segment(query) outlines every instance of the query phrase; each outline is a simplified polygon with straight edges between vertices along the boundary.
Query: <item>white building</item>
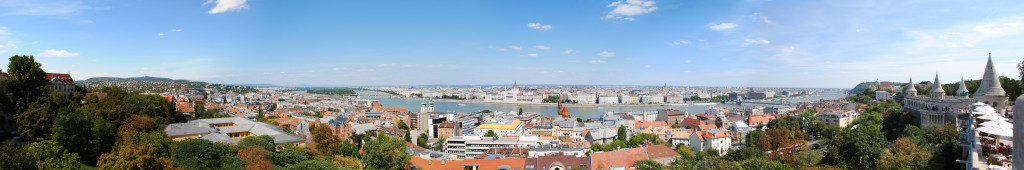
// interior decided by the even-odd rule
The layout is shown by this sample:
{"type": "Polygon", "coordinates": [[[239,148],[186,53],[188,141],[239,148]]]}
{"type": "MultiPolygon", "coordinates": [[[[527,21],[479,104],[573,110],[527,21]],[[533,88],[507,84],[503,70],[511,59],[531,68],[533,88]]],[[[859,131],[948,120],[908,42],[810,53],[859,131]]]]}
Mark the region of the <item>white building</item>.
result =
{"type": "Polygon", "coordinates": [[[523,135],[516,137],[484,137],[481,135],[474,135],[470,136],[457,136],[447,139],[445,146],[446,152],[452,154],[458,159],[465,159],[479,156],[491,148],[525,148],[551,144],[555,140],[550,138],[535,136],[537,135],[523,135]]]}
{"type": "Polygon", "coordinates": [[[619,102],[619,97],[617,96],[601,96],[600,98],[599,96],[598,102],[601,104],[618,104],[619,102]]]}
{"type": "Polygon", "coordinates": [[[489,131],[493,131],[499,136],[513,136],[523,134],[523,125],[521,121],[517,119],[495,119],[477,126],[473,131],[475,135],[481,135],[485,134],[489,131]]]}
{"type": "Polygon", "coordinates": [[[659,104],[664,103],[665,99],[665,96],[656,94],[653,94],[649,95],[645,95],[641,96],[641,100],[640,101],[641,103],[650,104],[659,104]]]}
{"type": "Polygon", "coordinates": [[[689,146],[691,147],[693,151],[705,151],[711,148],[714,148],[719,151],[719,154],[723,155],[727,154],[732,144],[732,136],[726,132],[720,130],[714,129],[704,131],[698,131],[691,134],[689,142],[690,142],[689,146]]]}
{"type": "Polygon", "coordinates": [[[576,95],[576,99],[577,103],[582,104],[597,104],[597,98],[596,94],[586,93],[580,93],[576,95]]]}
{"type": "Polygon", "coordinates": [[[880,101],[884,101],[889,99],[891,98],[891,94],[889,92],[885,91],[876,91],[875,94],[875,99],[880,101]]]}

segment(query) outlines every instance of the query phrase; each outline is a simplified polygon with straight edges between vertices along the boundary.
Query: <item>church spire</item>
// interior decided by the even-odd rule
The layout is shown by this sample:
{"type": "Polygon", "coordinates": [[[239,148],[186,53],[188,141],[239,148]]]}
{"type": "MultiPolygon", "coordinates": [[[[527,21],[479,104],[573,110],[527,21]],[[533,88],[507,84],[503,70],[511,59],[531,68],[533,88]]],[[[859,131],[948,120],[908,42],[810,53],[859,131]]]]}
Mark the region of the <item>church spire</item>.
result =
{"type": "Polygon", "coordinates": [[[975,94],[976,97],[980,95],[985,96],[1005,96],[1006,92],[1001,86],[1001,84],[999,81],[998,76],[995,71],[993,62],[991,58],[991,54],[990,52],[988,60],[983,77],[980,84],[979,89],[975,94]]]}

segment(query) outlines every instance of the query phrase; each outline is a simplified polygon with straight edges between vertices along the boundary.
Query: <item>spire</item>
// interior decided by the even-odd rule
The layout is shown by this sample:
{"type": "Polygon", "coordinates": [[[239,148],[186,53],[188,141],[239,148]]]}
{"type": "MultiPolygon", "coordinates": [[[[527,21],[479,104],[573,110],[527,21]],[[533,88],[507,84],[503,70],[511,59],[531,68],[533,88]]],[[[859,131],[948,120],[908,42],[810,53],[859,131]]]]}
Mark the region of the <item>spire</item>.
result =
{"type": "Polygon", "coordinates": [[[958,89],[956,92],[957,96],[964,97],[969,97],[969,92],[967,88],[966,87],[965,82],[962,78],[959,84],[960,84],[958,89]]]}
{"type": "Polygon", "coordinates": [[[995,71],[993,62],[991,58],[991,53],[989,53],[989,56],[985,70],[981,83],[978,90],[975,94],[976,98],[980,94],[983,96],[1005,96],[1006,92],[1001,86],[1001,84],[999,81],[998,76],[995,71]]]}
{"type": "Polygon", "coordinates": [[[938,77],[938,73],[936,73],[936,76],[934,81],[933,88],[930,93],[930,96],[933,97],[940,97],[945,96],[945,91],[943,90],[941,82],[940,82],[938,77]]]}
{"type": "Polygon", "coordinates": [[[518,89],[517,82],[518,81],[514,81],[514,84],[512,88],[514,89],[518,89]]]}
{"type": "Polygon", "coordinates": [[[907,86],[906,92],[905,90],[906,95],[911,96],[915,96],[917,95],[917,91],[911,76],[909,81],[906,86],[907,86]]]}

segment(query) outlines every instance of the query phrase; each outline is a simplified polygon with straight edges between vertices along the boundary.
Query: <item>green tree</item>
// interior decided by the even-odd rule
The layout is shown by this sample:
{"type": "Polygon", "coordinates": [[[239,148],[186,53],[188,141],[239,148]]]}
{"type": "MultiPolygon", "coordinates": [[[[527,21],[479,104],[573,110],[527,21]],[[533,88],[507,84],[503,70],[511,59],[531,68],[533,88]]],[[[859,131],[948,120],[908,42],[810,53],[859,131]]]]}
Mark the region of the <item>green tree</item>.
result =
{"type": "Polygon", "coordinates": [[[346,143],[345,145],[344,143],[340,149],[340,154],[344,156],[358,158],[360,157],[359,150],[360,149],[356,146],[352,144],[348,144],[346,143]]]}
{"type": "Polygon", "coordinates": [[[417,145],[424,148],[428,148],[428,140],[429,138],[427,134],[425,133],[420,133],[419,137],[417,139],[417,145]]]}
{"type": "Polygon", "coordinates": [[[742,169],[742,168],[739,163],[727,161],[716,157],[708,157],[706,158],[701,160],[697,162],[697,163],[693,169],[696,170],[710,170],[721,169],[725,170],[738,169],[742,169]]]}
{"type": "Polygon", "coordinates": [[[727,160],[732,161],[741,161],[756,158],[762,158],[766,156],[765,151],[760,150],[754,147],[743,147],[739,149],[734,151],[729,152],[723,157],[727,160]]]}
{"type": "Polygon", "coordinates": [[[411,158],[410,156],[405,153],[405,144],[401,139],[393,138],[384,135],[380,135],[375,139],[371,140],[366,143],[363,149],[365,154],[364,153],[363,163],[367,169],[405,169],[407,164],[411,158]]]}
{"type": "Polygon", "coordinates": [[[680,157],[675,159],[669,164],[668,169],[677,170],[683,170],[694,169],[697,163],[697,161],[693,159],[684,158],[680,157]]]}
{"type": "Polygon", "coordinates": [[[325,126],[318,126],[310,125],[310,133],[313,138],[313,141],[316,153],[320,156],[330,156],[337,155],[342,143],[340,138],[332,133],[332,131],[329,127],[325,126]]]}
{"type": "Polygon", "coordinates": [[[350,169],[361,169],[362,165],[361,161],[357,158],[339,155],[333,157],[333,160],[329,163],[332,165],[338,167],[350,169]]]}
{"type": "Polygon", "coordinates": [[[904,137],[898,139],[893,143],[892,148],[883,155],[881,157],[878,161],[878,169],[920,169],[924,169],[929,165],[929,161],[932,156],[932,152],[926,149],[921,147],[915,142],[908,138],[904,137]]]}
{"type": "Polygon", "coordinates": [[[494,131],[490,130],[489,130],[482,136],[487,137],[496,137],[498,136],[494,131]]]}
{"type": "Polygon", "coordinates": [[[171,169],[172,165],[171,161],[164,157],[159,157],[160,153],[159,148],[155,147],[150,147],[153,145],[138,145],[130,142],[129,144],[117,146],[113,151],[101,155],[96,165],[101,169],[171,169]]]}
{"type": "Polygon", "coordinates": [[[37,158],[32,154],[30,150],[23,146],[19,146],[9,142],[2,142],[0,145],[0,163],[0,167],[24,167],[27,169],[32,167],[36,167],[37,158]]]}
{"type": "Polygon", "coordinates": [[[521,116],[522,116],[523,112],[523,108],[520,107],[519,110],[518,115],[521,116]]]}
{"type": "Polygon", "coordinates": [[[290,164],[285,168],[287,169],[300,170],[312,169],[323,170],[328,170],[339,169],[335,167],[330,163],[330,158],[326,157],[321,157],[323,158],[318,158],[309,160],[305,160],[301,162],[294,164],[290,164]]]}
{"type": "Polygon", "coordinates": [[[79,157],[78,154],[65,150],[64,147],[55,141],[51,140],[44,140],[33,144],[30,151],[37,160],[36,166],[40,169],[80,169],[79,157]]]}
{"type": "Polygon", "coordinates": [[[188,139],[179,143],[175,149],[172,159],[172,163],[176,166],[183,167],[187,169],[211,169],[220,167],[221,163],[221,156],[228,153],[224,149],[207,140],[201,139],[188,139]]]}
{"type": "Polygon", "coordinates": [[[63,93],[51,90],[43,90],[45,95],[38,97],[38,101],[33,101],[28,107],[14,117],[19,131],[21,135],[29,139],[49,138],[52,134],[52,130],[51,128],[55,119],[58,115],[65,114],[74,110],[76,106],[71,103],[67,98],[65,98],[63,93]]]}
{"type": "MultiPolygon", "coordinates": [[[[81,145],[90,143],[90,138],[92,138],[92,122],[89,115],[80,109],[76,109],[75,111],[64,114],[58,115],[51,130],[54,132],[52,138],[71,152],[77,153],[81,156],[89,157],[92,156],[97,156],[100,154],[89,153],[92,151],[90,147],[84,147],[81,145]]],[[[87,158],[83,160],[95,160],[95,158],[91,159],[87,158]]]]}
{"type": "Polygon", "coordinates": [[[51,83],[46,78],[46,74],[41,68],[41,64],[35,61],[33,56],[23,56],[15,55],[10,58],[8,68],[9,77],[6,81],[7,87],[15,98],[16,110],[14,113],[19,114],[23,112],[29,108],[30,103],[34,102],[38,97],[43,96],[45,87],[51,83]]]}
{"type": "Polygon", "coordinates": [[[777,161],[764,159],[765,158],[750,158],[752,159],[747,159],[740,162],[741,168],[749,170],[777,170],[796,169],[777,161]]]}
{"type": "Polygon", "coordinates": [[[260,136],[252,136],[241,139],[243,140],[238,141],[237,145],[241,148],[243,148],[246,146],[251,146],[261,148],[268,151],[274,151],[276,146],[273,137],[272,137],[268,135],[262,135],[260,136]]]}
{"type": "Polygon", "coordinates": [[[271,155],[271,159],[274,164],[281,166],[286,166],[286,165],[298,163],[302,161],[307,159],[303,152],[290,148],[285,148],[278,152],[276,152],[271,155]]]}
{"type": "Polygon", "coordinates": [[[617,136],[618,140],[625,141],[626,141],[627,129],[623,126],[621,124],[617,131],[617,136]]]}
{"type": "Polygon", "coordinates": [[[435,146],[432,147],[434,151],[444,152],[444,146],[446,142],[446,138],[442,137],[433,145],[435,146]]]}
{"type": "Polygon", "coordinates": [[[236,155],[236,157],[246,162],[246,169],[272,169],[274,165],[270,158],[271,152],[259,146],[254,146],[248,145],[243,147],[236,155]]]}
{"type": "Polygon", "coordinates": [[[410,130],[408,125],[405,122],[400,120],[398,123],[398,128],[403,130],[407,130],[406,131],[410,130]]]}
{"type": "Polygon", "coordinates": [[[643,159],[645,160],[640,160],[633,163],[633,167],[634,167],[639,170],[660,170],[664,169],[664,165],[653,160],[649,159],[643,159]]]}

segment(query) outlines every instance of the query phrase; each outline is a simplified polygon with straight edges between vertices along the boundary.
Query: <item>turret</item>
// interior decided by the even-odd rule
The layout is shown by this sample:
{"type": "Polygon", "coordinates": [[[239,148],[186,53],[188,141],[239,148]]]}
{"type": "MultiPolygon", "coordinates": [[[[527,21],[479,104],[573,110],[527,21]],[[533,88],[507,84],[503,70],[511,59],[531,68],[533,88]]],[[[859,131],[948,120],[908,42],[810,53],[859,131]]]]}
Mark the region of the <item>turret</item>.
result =
{"type": "Polygon", "coordinates": [[[972,95],[976,97],[981,96],[1005,96],[1006,93],[1004,89],[1002,88],[997,75],[994,69],[993,63],[991,57],[990,53],[988,60],[982,80],[978,90],[972,95]]]}
{"type": "Polygon", "coordinates": [[[966,87],[965,82],[962,78],[959,84],[959,87],[957,91],[956,92],[957,96],[962,97],[969,98],[969,92],[967,88],[966,87]]]}
{"type": "Polygon", "coordinates": [[[933,83],[933,87],[930,93],[929,94],[930,97],[935,98],[942,98],[945,96],[945,92],[943,88],[942,89],[942,85],[939,80],[937,72],[936,75],[935,79],[933,83]]]}
{"type": "Polygon", "coordinates": [[[905,91],[905,96],[917,96],[918,91],[917,91],[911,76],[909,83],[908,81],[907,86],[906,84],[907,88],[905,91]]]}

